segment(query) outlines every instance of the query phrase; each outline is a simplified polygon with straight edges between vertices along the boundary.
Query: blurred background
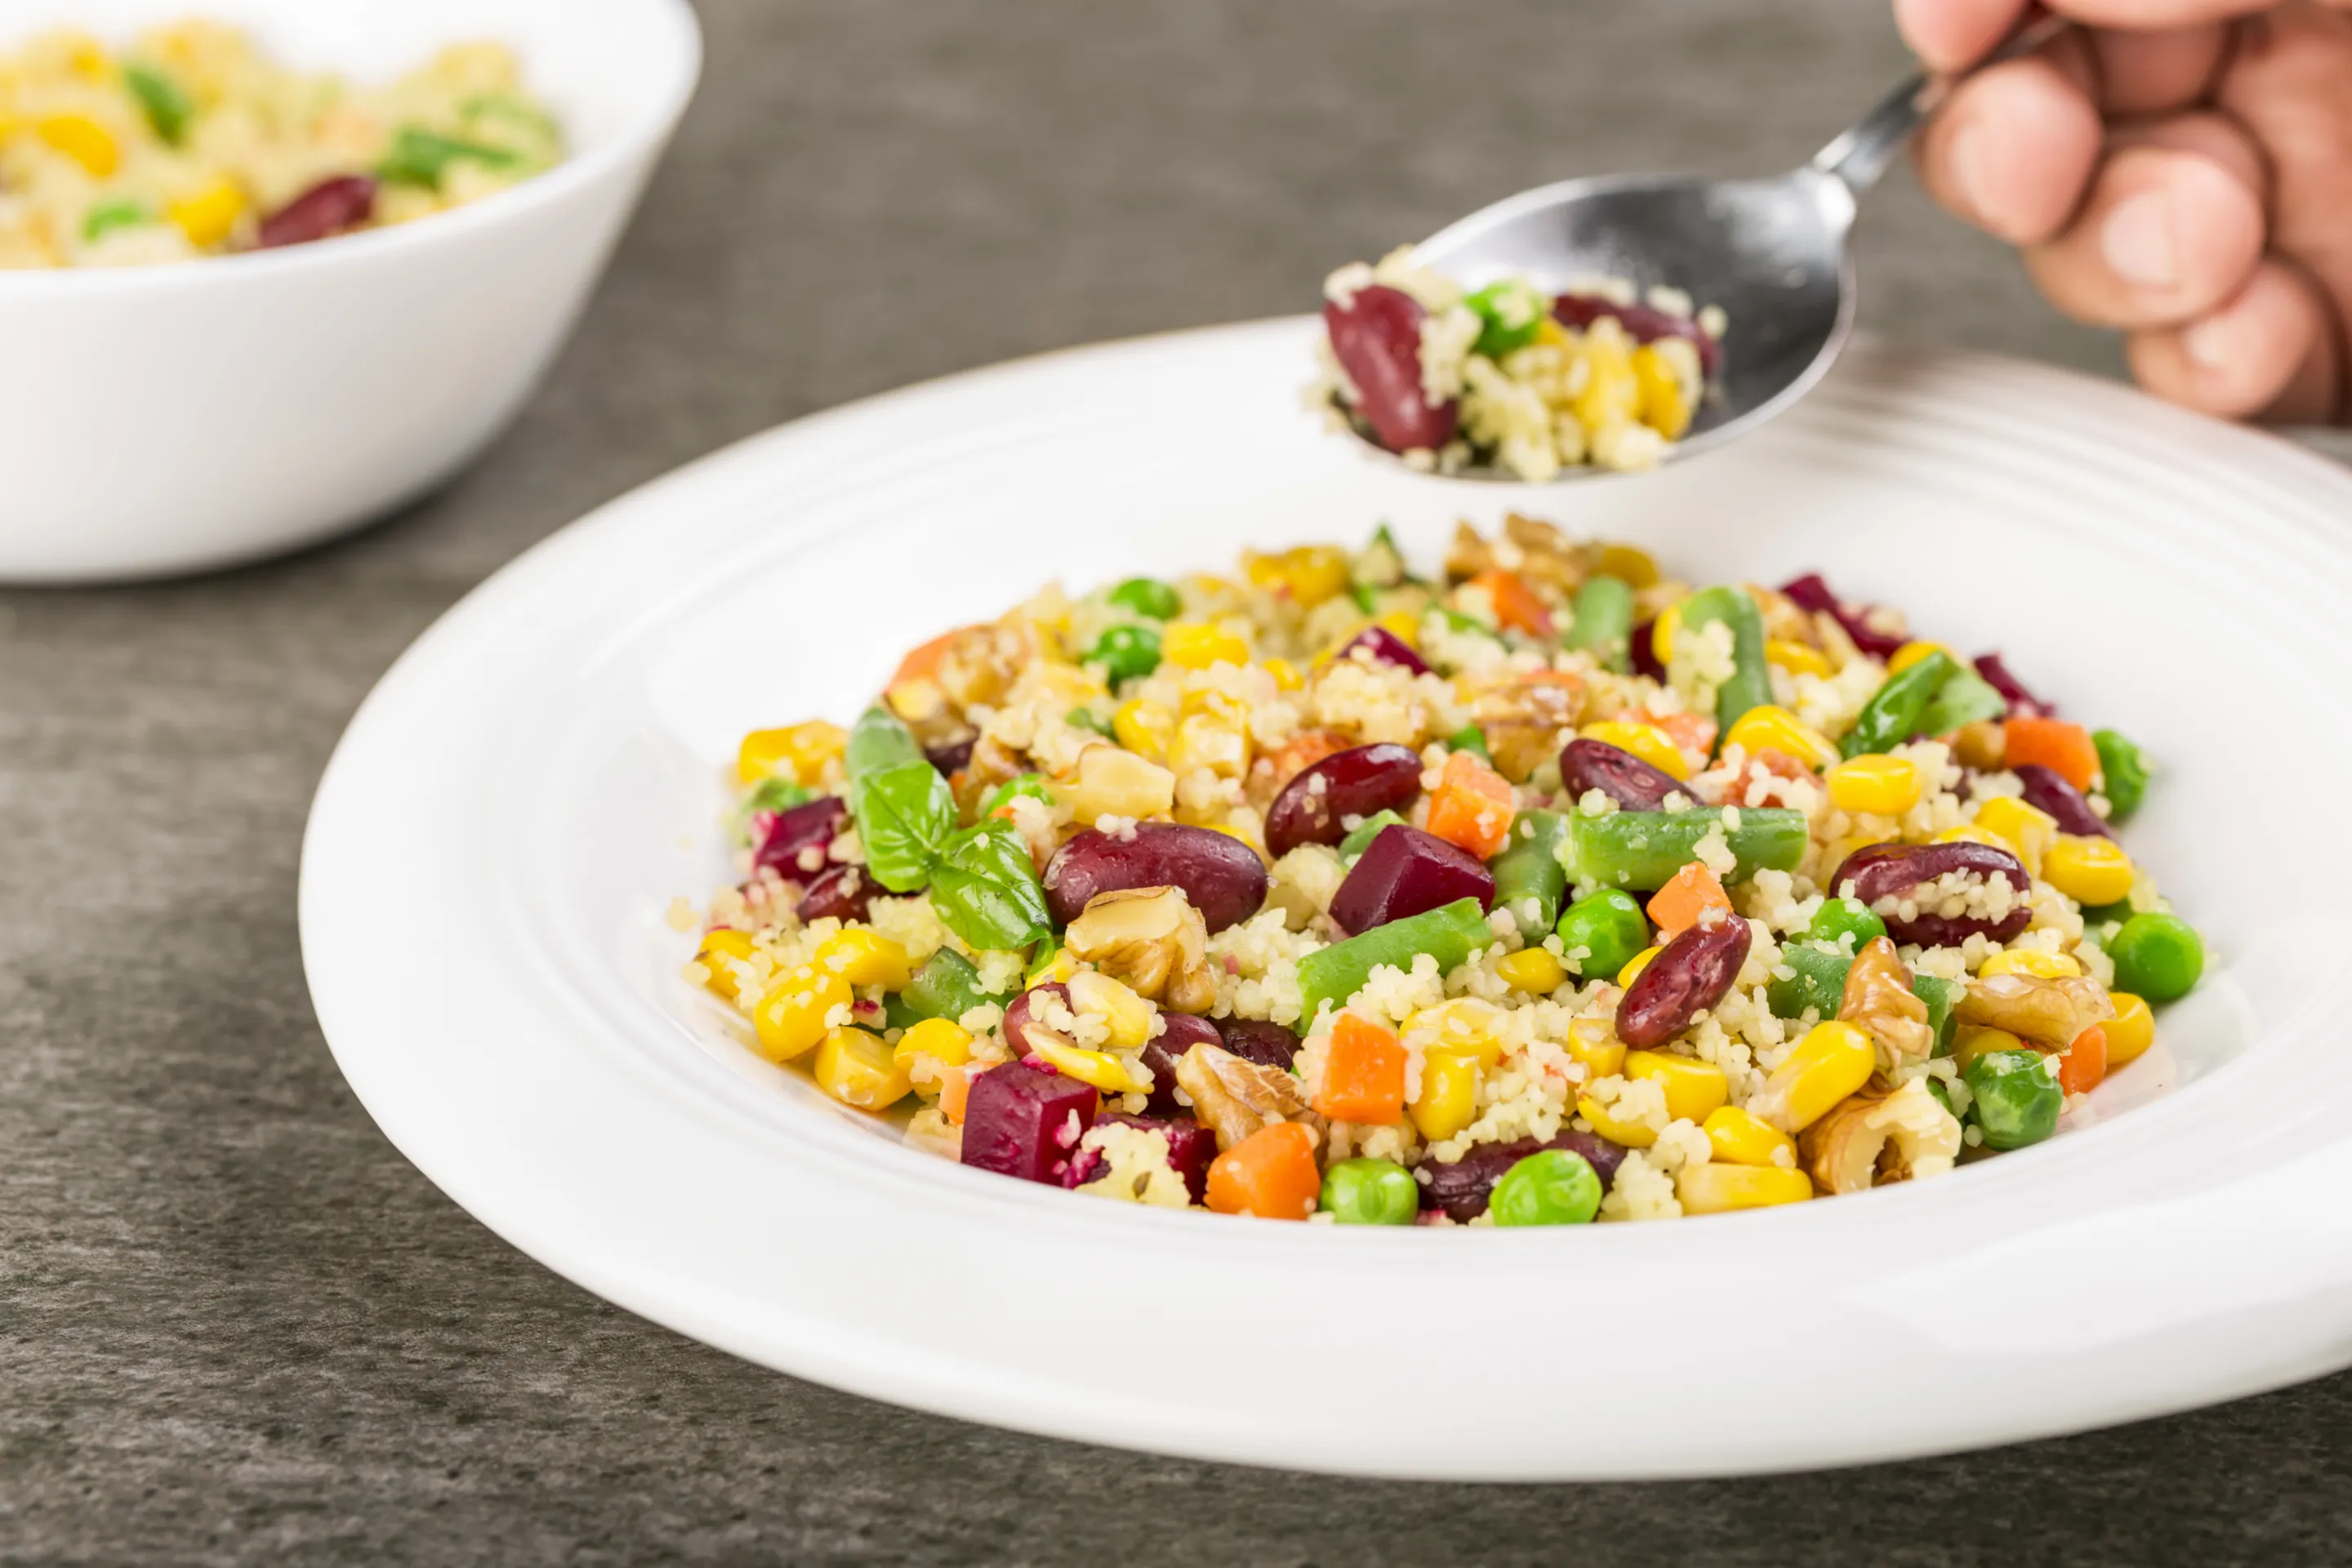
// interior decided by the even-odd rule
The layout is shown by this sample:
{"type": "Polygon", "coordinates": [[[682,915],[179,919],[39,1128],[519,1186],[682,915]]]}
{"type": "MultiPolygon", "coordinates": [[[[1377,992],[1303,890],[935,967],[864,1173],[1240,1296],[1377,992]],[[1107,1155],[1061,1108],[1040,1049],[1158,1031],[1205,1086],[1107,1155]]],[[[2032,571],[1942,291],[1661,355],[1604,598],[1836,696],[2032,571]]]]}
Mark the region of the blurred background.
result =
{"type": "MultiPolygon", "coordinates": [[[[912,381],[1092,340],[1314,309],[1322,276],[1525,185],[1615,168],[1777,171],[1806,157],[1909,68],[1881,0],[699,0],[709,48],[701,95],[578,337],[518,426],[445,492],[353,539],[276,563],[152,588],[0,593],[0,805],[11,826],[0,959],[0,1562],[647,1562],[776,1554],[800,1561],[1344,1563],[1580,1561],[2146,1562],[2174,1556],[2328,1561],[2352,1518],[2347,1378],[2186,1417],[2021,1449],[1840,1474],[1706,1485],[1505,1490],[1333,1482],[1122,1455],[1001,1434],[876,1405],[757,1371],[604,1305],[503,1246],[406,1165],[358,1108],[322,1046],[304,992],[294,921],[297,852],[310,793],[341,726],[378,674],[446,606],[529,544],[635,484],[773,423],[912,381]]],[[[2042,308],[2006,251],[1936,214],[1900,173],[1869,204],[1861,231],[1864,321],[1871,330],[2116,372],[2115,345],[2042,308]]]]}

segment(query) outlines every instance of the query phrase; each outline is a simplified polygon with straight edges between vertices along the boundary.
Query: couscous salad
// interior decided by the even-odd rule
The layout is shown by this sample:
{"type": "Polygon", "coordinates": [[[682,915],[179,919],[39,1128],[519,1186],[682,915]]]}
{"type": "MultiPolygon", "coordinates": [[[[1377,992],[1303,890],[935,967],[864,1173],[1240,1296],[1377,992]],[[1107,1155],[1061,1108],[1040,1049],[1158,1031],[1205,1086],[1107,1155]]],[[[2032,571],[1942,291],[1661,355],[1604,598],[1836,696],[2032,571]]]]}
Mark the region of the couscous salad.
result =
{"type": "Polygon", "coordinates": [[[1053,586],[997,621],[954,630],[908,653],[877,704],[846,728],[817,719],[745,736],[736,764],[739,879],[702,910],[678,900],[673,922],[703,934],[686,975],[732,1010],[741,1036],[858,1110],[902,1116],[908,1142],[976,1168],[1117,1201],[1337,1224],[1570,1224],[1710,1214],[1861,1192],[2049,1138],[2069,1101],[2151,1046],[2156,1010],[2197,984],[2203,946],[2116,837],[2148,784],[2147,761],[2125,736],[2061,719],[1990,654],[1972,659],[1808,574],[1776,588],[1675,581],[1637,548],[1574,542],[1546,522],[1513,516],[1495,538],[1462,527],[1438,573],[1420,575],[1383,529],[1359,551],[1316,545],[1246,556],[1238,577],[1134,578],[1075,597],[1053,586]]]}
{"type": "Polygon", "coordinates": [[[241,31],[215,22],[189,21],[149,31],[118,55],[84,32],[50,32],[0,56],[0,269],[116,266],[164,262],[299,244],[407,221],[478,199],[551,167],[562,158],[562,136],[550,111],[524,88],[514,55],[497,42],[460,43],[384,88],[354,88],[331,76],[294,72],[272,61],[241,31]]]}

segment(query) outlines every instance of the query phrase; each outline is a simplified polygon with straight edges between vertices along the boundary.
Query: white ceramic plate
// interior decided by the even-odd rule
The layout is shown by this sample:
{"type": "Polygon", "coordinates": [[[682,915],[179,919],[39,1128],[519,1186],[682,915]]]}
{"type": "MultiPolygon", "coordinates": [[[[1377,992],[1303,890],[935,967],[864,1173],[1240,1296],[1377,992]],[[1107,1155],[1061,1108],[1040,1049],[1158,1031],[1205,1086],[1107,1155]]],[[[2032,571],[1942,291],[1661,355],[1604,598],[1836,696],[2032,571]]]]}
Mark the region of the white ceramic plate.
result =
{"type": "Polygon", "coordinates": [[[2352,1362],[2352,1073],[2344,1041],[2352,837],[2332,828],[2352,667],[2352,477],[2287,447],[2062,373],[1941,353],[1864,345],[1801,411],[1728,451],[1652,476],[1528,491],[1417,478],[1326,437],[1298,403],[1310,326],[1286,321],[1096,348],[1006,366],[876,399],[752,439],[615,502],[506,569],[419,640],[360,710],[321,784],[304,853],[300,925],[315,1003],[341,1066],[391,1139],[459,1204],[547,1266],[628,1309],[756,1362],[884,1400],[1032,1431],[1206,1458],[1369,1474],[1479,1479],[1682,1476],[1867,1461],[2064,1432],[2257,1391],[2352,1362]],[[1384,518],[1426,559],[1461,513],[1486,522],[1512,505],[1650,547],[1687,576],[1775,580],[1817,565],[1846,594],[1905,604],[1926,634],[2002,649],[2045,696],[2141,739],[2166,769],[2129,840],[2210,941],[2202,989],[2163,1016],[2158,1047],[2101,1090],[2067,1137],[1927,1183],[1772,1212],[1675,1223],[1526,1232],[1339,1229],[1138,1211],[982,1174],[906,1149],[696,1019],[664,907],[723,879],[719,773],[741,731],[818,713],[846,721],[915,640],[1001,609],[1054,574],[1078,587],[1132,573],[1223,566],[1242,544],[1357,537],[1384,518]]]}

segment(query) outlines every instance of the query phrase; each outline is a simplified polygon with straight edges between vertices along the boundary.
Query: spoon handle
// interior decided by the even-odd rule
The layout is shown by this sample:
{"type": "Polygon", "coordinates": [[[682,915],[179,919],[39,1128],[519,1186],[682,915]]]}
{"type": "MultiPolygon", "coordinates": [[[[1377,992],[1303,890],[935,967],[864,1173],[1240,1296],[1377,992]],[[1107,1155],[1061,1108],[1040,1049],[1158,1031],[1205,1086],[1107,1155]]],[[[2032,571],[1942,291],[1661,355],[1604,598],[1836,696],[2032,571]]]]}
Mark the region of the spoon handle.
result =
{"type": "Polygon", "coordinates": [[[1858,197],[1874,186],[1895,154],[1956,85],[1985,68],[2033,53],[2074,25],[2063,16],[2030,10],[2026,19],[1990,53],[1967,69],[1949,76],[1916,75],[1890,94],[1858,122],[1830,143],[1811,161],[1812,168],[1839,177],[1858,197]]]}

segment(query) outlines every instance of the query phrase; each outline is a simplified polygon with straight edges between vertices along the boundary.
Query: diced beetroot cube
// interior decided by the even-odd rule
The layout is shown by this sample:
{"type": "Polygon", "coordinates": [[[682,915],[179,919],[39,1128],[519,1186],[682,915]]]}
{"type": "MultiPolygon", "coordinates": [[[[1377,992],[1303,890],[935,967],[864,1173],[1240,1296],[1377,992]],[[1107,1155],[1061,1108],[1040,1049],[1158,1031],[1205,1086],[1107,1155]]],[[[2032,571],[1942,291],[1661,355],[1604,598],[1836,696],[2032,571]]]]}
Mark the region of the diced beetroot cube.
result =
{"type": "Polygon", "coordinates": [[[772,868],[783,879],[806,884],[826,869],[825,852],[833,838],[847,827],[850,816],[844,800],[828,795],[774,815],[753,855],[754,868],[772,868]]]}
{"type": "Polygon", "coordinates": [[[1447,841],[1407,825],[1393,825],[1382,830],[1360,856],[1332,900],[1329,914],[1345,930],[1353,934],[1472,897],[1491,910],[1496,890],[1493,876],[1478,859],[1447,841]]]}
{"type": "Polygon", "coordinates": [[[1360,648],[1373,662],[1402,668],[1417,676],[1429,673],[1429,668],[1413,648],[1387,628],[1375,625],[1366,627],[1339,651],[1338,658],[1348,658],[1360,648]]]}
{"type": "Polygon", "coordinates": [[[1213,1132],[1188,1117],[1133,1116],[1113,1112],[1099,1119],[1102,1123],[1114,1123],[1165,1132],[1169,1144],[1169,1165],[1182,1178],[1195,1204],[1204,1202],[1209,1168],[1220,1151],[1213,1132]]]}
{"type": "Polygon", "coordinates": [[[1836,619],[1863,653],[1885,660],[1904,645],[1906,638],[1883,632],[1869,625],[1869,613],[1874,606],[1851,605],[1837,598],[1819,574],[1808,574],[1782,584],[1779,591],[1808,614],[1827,613],[1836,619]]]}
{"type": "Polygon", "coordinates": [[[1094,1089],[1076,1079],[1022,1062],[1010,1062],[992,1068],[972,1080],[968,1094],[961,1144],[962,1163],[1033,1182],[1057,1184],[1078,1152],[1079,1142],[1095,1119],[1098,1096],[1094,1089]]]}

